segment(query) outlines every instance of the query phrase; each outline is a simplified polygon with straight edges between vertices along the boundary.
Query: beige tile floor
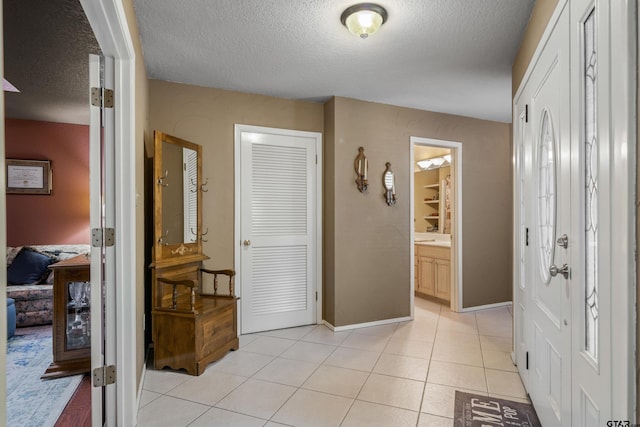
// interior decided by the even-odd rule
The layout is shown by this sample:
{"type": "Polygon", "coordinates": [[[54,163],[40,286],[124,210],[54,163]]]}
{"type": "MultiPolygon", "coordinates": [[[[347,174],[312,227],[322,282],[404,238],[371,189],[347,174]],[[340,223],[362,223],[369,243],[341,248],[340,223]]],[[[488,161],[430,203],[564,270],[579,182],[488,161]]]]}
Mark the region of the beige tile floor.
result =
{"type": "Polygon", "coordinates": [[[516,369],[511,362],[511,312],[509,306],[468,313],[455,313],[436,303],[416,298],[414,321],[334,333],[324,325],[316,325],[240,336],[240,349],[211,364],[201,376],[194,377],[180,371],[147,369],[138,414],[138,426],[367,426],[453,426],[454,396],[456,390],[526,402],[526,393],[516,369]]]}

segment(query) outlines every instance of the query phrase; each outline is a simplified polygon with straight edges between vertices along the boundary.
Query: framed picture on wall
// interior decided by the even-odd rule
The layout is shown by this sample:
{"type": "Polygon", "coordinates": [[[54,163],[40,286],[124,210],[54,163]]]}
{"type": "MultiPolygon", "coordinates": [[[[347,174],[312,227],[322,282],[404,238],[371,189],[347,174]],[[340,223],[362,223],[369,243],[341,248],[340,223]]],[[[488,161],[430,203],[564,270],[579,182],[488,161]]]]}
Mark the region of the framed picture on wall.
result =
{"type": "Polygon", "coordinates": [[[50,195],[52,190],[52,181],[51,162],[48,160],[30,160],[6,159],[6,168],[7,194],[39,194],[50,195]]]}

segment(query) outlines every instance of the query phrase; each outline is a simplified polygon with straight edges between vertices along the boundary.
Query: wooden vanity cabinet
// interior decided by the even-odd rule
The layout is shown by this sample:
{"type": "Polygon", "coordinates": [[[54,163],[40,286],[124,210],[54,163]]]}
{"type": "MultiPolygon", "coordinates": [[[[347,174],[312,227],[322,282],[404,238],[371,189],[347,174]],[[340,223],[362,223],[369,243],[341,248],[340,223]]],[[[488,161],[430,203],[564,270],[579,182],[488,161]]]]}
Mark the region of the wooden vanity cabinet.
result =
{"type": "Polygon", "coordinates": [[[415,291],[417,295],[433,297],[448,301],[450,300],[451,275],[450,268],[450,247],[444,247],[415,244],[416,261],[415,276],[415,291]]]}

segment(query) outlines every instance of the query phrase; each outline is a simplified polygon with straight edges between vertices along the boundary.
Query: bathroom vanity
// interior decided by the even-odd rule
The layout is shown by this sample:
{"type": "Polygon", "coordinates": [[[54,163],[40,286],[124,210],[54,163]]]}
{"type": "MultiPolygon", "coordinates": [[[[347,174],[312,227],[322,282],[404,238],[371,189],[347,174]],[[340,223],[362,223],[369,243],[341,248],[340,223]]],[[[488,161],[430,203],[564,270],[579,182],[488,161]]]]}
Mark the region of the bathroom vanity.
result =
{"type": "Polygon", "coordinates": [[[440,240],[416,237],[414,251],[414,269],[415,291],[416,295],[421,296],[434,297],[446,301],[450,301],[451,283],[451,244],[450,240],[440,240]]]}

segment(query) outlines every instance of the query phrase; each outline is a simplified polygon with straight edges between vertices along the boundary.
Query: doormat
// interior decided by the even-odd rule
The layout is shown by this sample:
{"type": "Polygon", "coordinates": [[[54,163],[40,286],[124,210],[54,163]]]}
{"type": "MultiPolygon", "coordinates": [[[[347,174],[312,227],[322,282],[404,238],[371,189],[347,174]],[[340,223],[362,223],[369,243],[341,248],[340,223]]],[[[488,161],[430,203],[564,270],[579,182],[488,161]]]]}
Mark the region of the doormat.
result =
{"type": "Polygon", "coordinates": [[[508,400],[455,391],[454,424],[457,427],[475,427],[506,426],[521,427],[542,427],[532,404],[527,404],[508,400]]]}

